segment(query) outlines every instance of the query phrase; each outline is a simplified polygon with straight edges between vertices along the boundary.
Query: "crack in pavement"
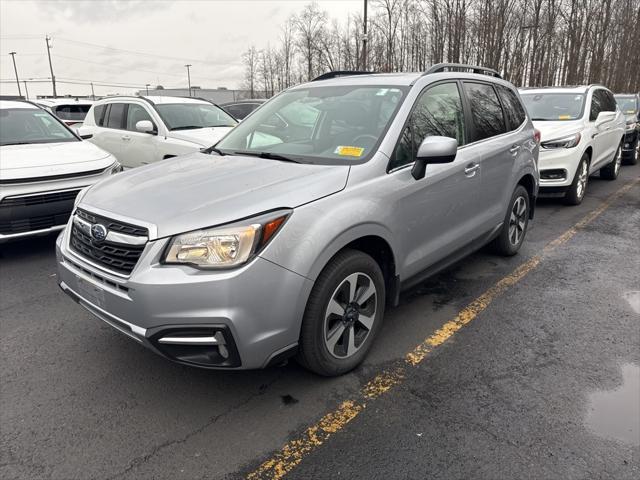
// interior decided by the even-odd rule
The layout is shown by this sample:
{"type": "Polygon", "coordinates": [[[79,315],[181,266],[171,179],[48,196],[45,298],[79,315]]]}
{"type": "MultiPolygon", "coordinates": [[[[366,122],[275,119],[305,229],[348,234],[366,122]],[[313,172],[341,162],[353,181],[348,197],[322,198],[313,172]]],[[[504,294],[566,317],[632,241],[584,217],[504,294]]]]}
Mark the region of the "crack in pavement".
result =
{"type": "Polygon", "coordinates": [[[273,380],[262,385],[258,388],[258,392],[250,395],[244,400],[237,404],[232,406],[223,412],[212,417],[203,425],[193,430],[185,435],[181,438],[166,441],[152,448],[150,452],[144,455],[137,457],[130,461],[128,466],[119,472],[105,478],[105,480],[113,480],[117,478],[122,478],[134,469],[146,463],[161,451],[172,446],[184,443],[196,435],[197,435],[216,423],[222,418],[235,411],[240,409],[250,403],[253,399],[262,395],[275,383],[280,380],[283,374],[279,373],[273,380]]]}

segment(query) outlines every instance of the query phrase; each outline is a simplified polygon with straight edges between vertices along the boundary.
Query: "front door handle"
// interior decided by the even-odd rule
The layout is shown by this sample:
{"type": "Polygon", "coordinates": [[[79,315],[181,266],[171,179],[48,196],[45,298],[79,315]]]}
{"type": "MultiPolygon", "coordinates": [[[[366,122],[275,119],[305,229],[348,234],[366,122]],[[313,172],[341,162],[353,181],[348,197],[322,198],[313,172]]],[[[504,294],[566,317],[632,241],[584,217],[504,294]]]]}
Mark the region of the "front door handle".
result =
{"type": "Polygon", "coordinates": [[[122,135],[121,138],[124,141],[128,141],[132,138],[130,136],[126,135],[122,135]]]}
{"type": "Polygon", "coordinates": [[[520,145],[514,144],[509,150],[510,154],[515,155],[519,152],[520,148],[521,148],[520,145]]]}
{"type": "Polygon", "coordinates": [[[467,177],[471,178],[475,176],[480,167],[480,165],[476,163],[470,163],[465,167],[464,172],[467,177]]]}

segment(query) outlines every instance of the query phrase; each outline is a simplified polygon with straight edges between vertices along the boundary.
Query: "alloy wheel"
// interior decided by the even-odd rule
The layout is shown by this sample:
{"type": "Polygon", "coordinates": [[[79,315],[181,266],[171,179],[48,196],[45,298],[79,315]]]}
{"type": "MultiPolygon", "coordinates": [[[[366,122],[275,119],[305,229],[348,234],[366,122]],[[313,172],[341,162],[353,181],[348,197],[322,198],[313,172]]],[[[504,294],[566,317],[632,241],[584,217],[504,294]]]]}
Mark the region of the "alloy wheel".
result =
{"type": "Polygon", "coordinates": [[[363,346],[373,327],[376,318],[377,290],[371,277],[361,272],[356,272],[345,278],[334,291],[328,303],[325,313],[323,335],[326,348],[332,356],[343,359],[353,356],[363,346]]]}
{"type": "Polygon", "coordinates": [[[517,246],[521,241],[524,235],[526,226],[527,216],[527,207],[526,200],[522,195],[516,198],[511,211],[509,223],[509,240],[512,245],[517,246]]]}
{"type": "Polygon", "coordinates": [[[616,155],[614,167],[614,175],[617,176],[619,172],[622,162],[622,147],[620,146],[619,145],[616,155]]]}
{"type": "Polygon", "coordinates": [[[578,198],[581,199],[585,193],[586,187],[588,180],[588,167],[587,163],[583,161],[580,167],[580,171],[578,175],[578,181],[576,187],[576,193],[578,198]]]}

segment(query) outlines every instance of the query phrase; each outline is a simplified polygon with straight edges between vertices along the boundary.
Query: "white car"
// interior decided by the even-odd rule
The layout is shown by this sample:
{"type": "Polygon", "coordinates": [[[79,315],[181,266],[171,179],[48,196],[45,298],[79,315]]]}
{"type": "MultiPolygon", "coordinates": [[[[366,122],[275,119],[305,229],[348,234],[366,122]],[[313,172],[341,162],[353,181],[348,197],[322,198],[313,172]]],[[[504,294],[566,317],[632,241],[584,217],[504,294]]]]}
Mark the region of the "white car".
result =
{"type": "Polygon", "coordinates": [[[216,105],[206,100],[191,98],[154,96],[142,97],[115,97],[101,100],[95,103],[89,112],[80,131],[84,135],[92,135],[91,141],[116,156],[123,166],[130,168],[197,151],[203,148],[212,146],[237,124],[236,120],[216,105]]]}
{"type": "Polygon", "coordinates": [[[65,98],[38,99],[34,102],[59,118],[68,126],[75,128],[82,126],[84,120],[93,103],[92,100],[65,97],[65,98]]]}
{"type": "Polygon", "coordinates": [[[0,100],[0,243],[11,239],[40,234],[46,234],[63,228],[69,219],[76,197],[80,190],[121,170],[121,166],[113,156],[96,146],[81,139],[57,118],[47,111],[29,102],[0,100]]]}
{"type": "Polygon", "coordinates": [[[622,144],[625,132],[625,119],[618,107],[611,91],[601,85],[588,85],[590,86],[530,88],[520,90],[521,96],[535,127],[541,134],[541,147],[539,157],[540,181],[541,193],[564,193],[565,203],[576,206],[581,203],[585,195],[589,176],[599,170],[601,178],[612,180],[617,178],[622,159],[622,144]]]}

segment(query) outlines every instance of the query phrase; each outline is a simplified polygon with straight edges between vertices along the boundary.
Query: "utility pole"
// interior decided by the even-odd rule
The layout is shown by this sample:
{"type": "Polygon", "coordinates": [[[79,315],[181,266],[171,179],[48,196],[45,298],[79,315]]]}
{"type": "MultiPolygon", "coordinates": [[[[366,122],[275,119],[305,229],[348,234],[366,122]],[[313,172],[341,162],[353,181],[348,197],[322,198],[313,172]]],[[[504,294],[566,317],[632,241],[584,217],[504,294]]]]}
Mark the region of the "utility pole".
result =
{"type": "Polygon", "coordinates": [[[18,91],[19,96],[22,96],[21,93],[20,85],[18,76],[16,64],[15,59],[16,52],[14,51],[9,53],[12,57],[14,69],[18,91]]]}
{"type": "Polygon", "coordinates": [[[27,82],[25,79],[23,82],[24,84],[26,95],[25,99],[29,100],[29,95],[28,91],[27,82]]]}
{"type": "Polygon", "coordinates": [[[188,78],[189,96],[190,98],[192,95],[190,78],[190,67],[193,65],[189,64],[185,65],[185,66],[187,69],[188,78]]]}
{"type": "Polygon", "coordinates": [[[149,96],[149,88],[150,84],[146,84],[145,86],[146,90],[146,95],[149,96]]]}
{"type": "Polygon", "coordinates": [[[53,72],[52,62],[50,52],[51,47],[49,42],[50,38],[47,34],[46,38],[46,42],[48,58],[51,74],[52,83],[53,89],[53,93],[54,97],[57,97],[56,84],[55,80],[55,76],[53,72]]]}
{"type": "Polygon", "coordinates": [[[363,59],[362,63],[363,67],[363,71],[367,71],[367,22],[367,8],[368,0],[364,0],[364,15],[363,36],[362,40],[363,46],[363,59]]]}
{"type": "Polygon", "coordinates": [[[91,86],[92,96],[92,100],[95,100],[94,86],[92,81],[90,84],[91,86]]]}

